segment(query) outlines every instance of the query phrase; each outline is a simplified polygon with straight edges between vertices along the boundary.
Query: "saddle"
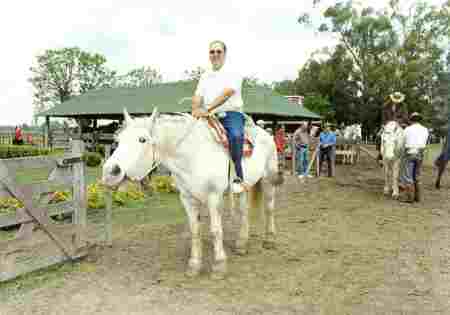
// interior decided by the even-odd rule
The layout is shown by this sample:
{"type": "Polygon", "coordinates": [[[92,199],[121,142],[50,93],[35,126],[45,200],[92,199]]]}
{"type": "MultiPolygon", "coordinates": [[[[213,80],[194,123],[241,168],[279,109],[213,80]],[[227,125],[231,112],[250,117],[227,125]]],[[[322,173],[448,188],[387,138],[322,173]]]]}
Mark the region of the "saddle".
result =
{"type": "MultiPolygon", "coordinates": [[[[230,147],[225,128],[223,126],[220,122],[216,117],[207,117],[207,121],[214,139],[220,144],[230,153],[230,147]]],[[[243,156],[248,157],[252,155],[254,144],[249,133],[248,128],[244,128],[244,136],[243,156]]]]}

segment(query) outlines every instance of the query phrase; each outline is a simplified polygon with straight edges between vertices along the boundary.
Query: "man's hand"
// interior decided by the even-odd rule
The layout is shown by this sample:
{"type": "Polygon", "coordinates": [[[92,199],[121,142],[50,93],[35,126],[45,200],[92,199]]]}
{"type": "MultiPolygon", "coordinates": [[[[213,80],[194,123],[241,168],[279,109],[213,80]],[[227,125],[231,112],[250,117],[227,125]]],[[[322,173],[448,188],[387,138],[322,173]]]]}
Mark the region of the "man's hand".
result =
{"type": "Polygon", "coordinates": [[[208,117],[210,114],[207,112],[199,108],[198,109],[194,109],[192,112],[192,116],[197,119],[204,117],[208,117]]]}

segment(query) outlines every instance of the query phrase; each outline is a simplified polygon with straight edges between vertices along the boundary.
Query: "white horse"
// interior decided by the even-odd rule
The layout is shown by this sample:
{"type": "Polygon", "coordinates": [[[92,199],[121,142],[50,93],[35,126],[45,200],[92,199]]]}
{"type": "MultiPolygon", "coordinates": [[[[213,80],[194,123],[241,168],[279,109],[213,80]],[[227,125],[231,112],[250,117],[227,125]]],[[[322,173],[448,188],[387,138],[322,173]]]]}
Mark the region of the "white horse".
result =
{"type": "Polygon", "coordinates": [[[390,175],[391,173],[392,187],[392,197],[396,200],[399,196],[399,187],[398,183],[402,153],[404,148],[404,131],[400,125],[395,121],[390,121],[382,128],[381,139],[381,154],[383,158],[383,162],[385,178],[384,194],[388,196],[391,192],[389,183],[390,175]]]}
{"type": "Polygon", "coordinates": [[[341,147],[340,151],[343,156],[343,164],[353,164],[354,160],[358,160],[359,156],[359,150],[355,150],[355,145],[359,144],[362,138],[361,124],[354,124],[345,127],[343,131],[339,132],[340,136],[337,136],[337,145],[341,147]]]}
{"type": "MultiPolygon", "coordinates": [[[[230,183],[228,176],[230,161],[229,153],[213,137],[205,119],[196,120],[190,114],[158,115],[156,109],[150,117],[132,119],[124,109],[125,122],[124,129],[117,135],[118,147],[103,166],[103,182],[110,186],[118,186],[124,179],[141,180],[156,164],[161,163],[171,171],[175,179],[176,185],[180,193],[180,198],[188,217],[192,238],[191,252],[186,275],[195,276],[200,272],[202,261],[202,250],[199,219],[199,211],[202,204],[209,208],[211,234],[213,239],[215,260],[212,270],[213,277],[222,278],[226,272],[226,255],[223,245],[223,236],[222,221],[219,209],[223,204],[223,196],[230,183]]],[[[266,222],[266,242],[273,244],[275,233],[274,211],[276,186],[283,182],[283,174],[278,170],[277,152],[273,138],[260,127],[254,126],[254,147],[252,155],[243,159],[242,164],[246,183],[250,185],[258,201],[264,201],[266,222]]],[[[247,193],[238,194],[240,200],[241,222],[236,248],[241,253],[245,253],[249,236],[247,193]]]]}

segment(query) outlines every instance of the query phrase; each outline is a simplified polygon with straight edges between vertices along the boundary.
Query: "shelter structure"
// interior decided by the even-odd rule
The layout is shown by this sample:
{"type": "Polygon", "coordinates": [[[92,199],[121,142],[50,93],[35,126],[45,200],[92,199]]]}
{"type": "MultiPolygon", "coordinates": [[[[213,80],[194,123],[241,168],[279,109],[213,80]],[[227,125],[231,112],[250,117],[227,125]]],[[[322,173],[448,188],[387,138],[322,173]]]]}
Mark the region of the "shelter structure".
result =
{"type": "MultiPolygon", "coordinates": [[[[48,130],[50,125],[50,119],[54,117],[75,119],[80,127],[80,133],[92,136],[94,132],[98,142],[111,142],[113,137],[104,134],[112,134],[117,126],[122,121],[124,107],[132,115],[150,115],[155,106],[162,113],[180,112],[191,112],[191,98],[194,92],[196,83],[192,81],[179,81],[177,82],[161,83],[148,88],[112,88],[93,90],[78,96],[73,97],[67,101],[39,114],[39,116],[46,118],[48,130]],[[97,121],[105,119],[117,121],[106,128],[97,128],[97,121]]],[[[285,122],[303,120],[315,120],[320,119],[319,115],[308,110],[302,106],[289,102],[287,98],[274,92],[269,88],[260,86],[243,89],[244,110],[255,120],[263,119],[270,128],[281,121],[285,122]]],[[[48,135],[51,143],[51,131],[48,135]]]]}

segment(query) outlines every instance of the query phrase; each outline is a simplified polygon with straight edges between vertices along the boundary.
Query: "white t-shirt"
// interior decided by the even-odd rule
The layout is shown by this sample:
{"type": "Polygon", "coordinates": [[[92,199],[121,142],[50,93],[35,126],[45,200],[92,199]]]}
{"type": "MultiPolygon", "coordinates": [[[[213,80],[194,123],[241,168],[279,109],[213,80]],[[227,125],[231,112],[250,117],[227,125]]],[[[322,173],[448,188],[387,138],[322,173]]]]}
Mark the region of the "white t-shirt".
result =
{"type": "Polygon", "coordinates": [[[422,149],[426,147],[427,141],[429,136],[429,132],[427,128],[418,123],[415,123],[405,128],[404,132],[405,138],[405,146],[406,148],[417,149],[422,149]]]}
{"type": "Polygon", "coordinates": [[[219,96],[222,95],[225,88],[232,88],[235,92],[225,103],[214,110],[213,113],[228,111],[237,111],[241,112],[243,107],[243,102],[241,92],[241,88],[243,80],[241,76],[235,73],[227,71],[223,67],[218,71],[208,70],[204,73],[202,75],[200,79],[196,90],[195,95],[203,97],[202,107],[206,110],[211,107],[211,103],[219,96]]]}

